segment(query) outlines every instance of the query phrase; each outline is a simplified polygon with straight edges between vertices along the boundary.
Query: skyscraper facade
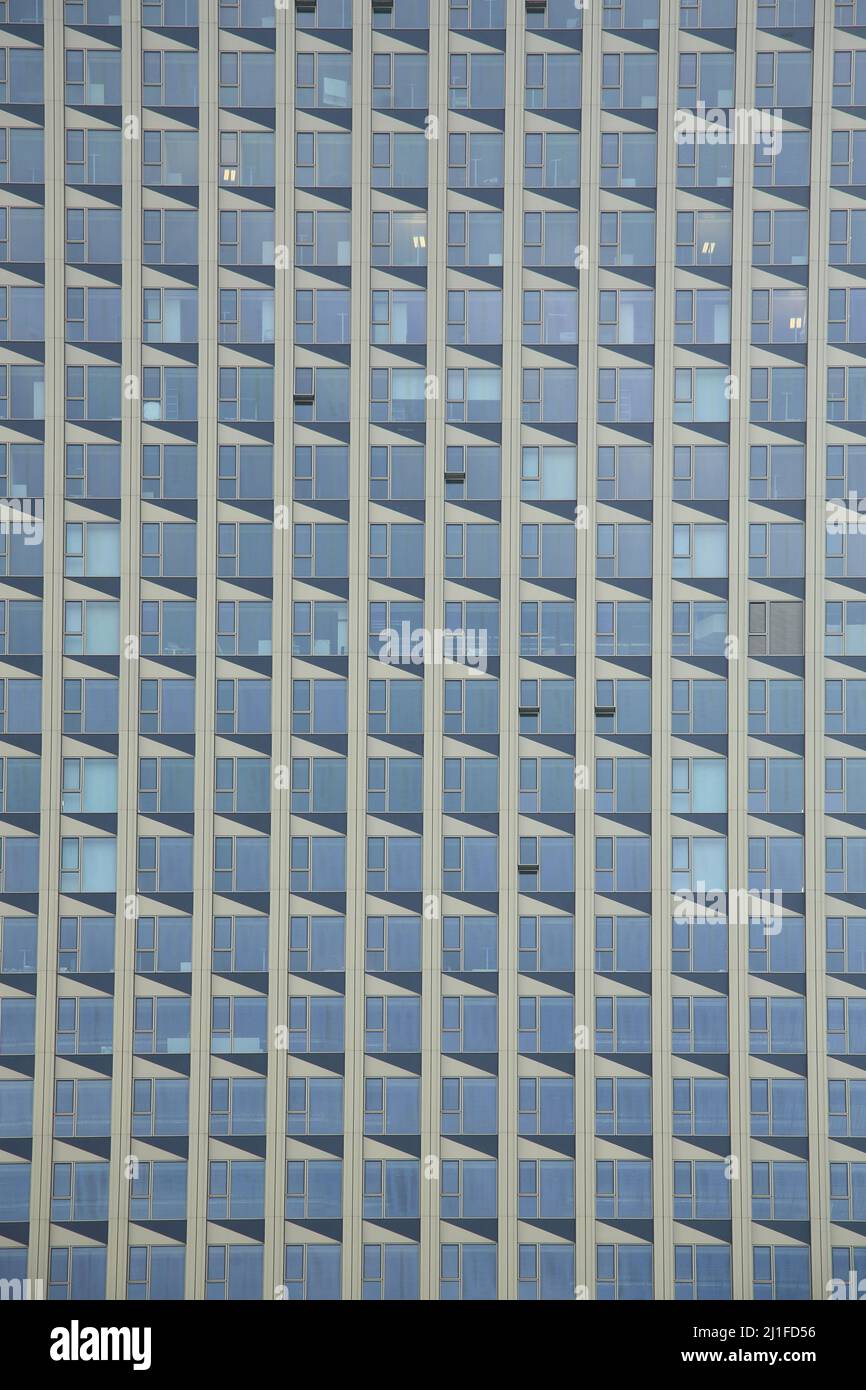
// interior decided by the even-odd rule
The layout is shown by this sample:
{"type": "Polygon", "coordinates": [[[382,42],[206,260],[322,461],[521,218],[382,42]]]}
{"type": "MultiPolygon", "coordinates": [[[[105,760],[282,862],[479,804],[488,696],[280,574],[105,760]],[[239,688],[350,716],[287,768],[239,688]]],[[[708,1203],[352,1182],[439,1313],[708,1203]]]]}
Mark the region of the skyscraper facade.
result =
{"type": "Polygon", "coordinates": [[[823,1299],[866,1271],[866,0],[0,0],[0,683],[0,1282],[54,1299],[441,1300],[823,1299]]]}

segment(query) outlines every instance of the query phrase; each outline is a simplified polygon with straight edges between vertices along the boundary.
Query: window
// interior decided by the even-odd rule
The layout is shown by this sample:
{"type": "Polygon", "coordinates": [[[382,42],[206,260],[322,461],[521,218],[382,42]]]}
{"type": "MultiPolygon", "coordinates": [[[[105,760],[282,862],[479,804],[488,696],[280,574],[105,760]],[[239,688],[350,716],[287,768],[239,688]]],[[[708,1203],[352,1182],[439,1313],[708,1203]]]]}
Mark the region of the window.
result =
{"type": "Polygon", "coordinates": [[[800,1161],[773,1160],[769,1162],[752,1161],[751,1170],[752,1198],[752,1220],[807,1220],[809,1213],[808,1190],[808,1163],[800,1161]]]}
{"type": "Polygon", "coordinates": [[[208,1217],[214,1219],[226,1218],[255,1219],[264,1217],[264,1162],[259,1160],[230,1160],[226,1161],[211,1161],[208,1166],[208,1217]]]}
{"type": "Polygon", "coordinates": [[[55,1081],[54,1096],[54,1133],[56,1138],[104,1138],[110,1134],[110,1109],[111,1081],[55,1081]]]}
{"type": "Polygon", "coordinates": [[[187,1205],[186,1201],[187,1163],[183,1161],[145,1161],[138,1162],[136,1174],[130,1179],[129,1211],[131,1220],[182,1220],[186,1218],[187,1205]]]}
{"type": "Polygon", "coordinates": [[[653,342],[654,324],[654,290],[615,290],[601,289],[599,293],[598,326],[599,343],[603,345],[622,345],[647,344],[653,342]]]}
{"type": "Polygon", "coordinates": [[[811,27],[814,21],[814,0],[760,0],[758,7],[757,24],[759,29],[783,27],[786,23],[811,27]]]}
{"type": "MultiPolygon", "coordinates": [[[[352,0],[314,0],[313,4],[296,7],[296,27],[314,29],[318,27],[340,29],[351,28],[352,0]]],[[[265,5],[261,24],[273,25],[273,15],[265,5]]]]}
{"type": "Polygon", "coordinates": [[[650,810],[650,762],[648,758],[606,757],[595,759],[595,783],[594,806],[597,813],[648,814],[650,810]]]}
{"type": "Polygon", "coordinates": [[[208,1245],[207,1252],[205,1297],[209,1300],[261,1300],[263,1284],[263,1246],[237,1244],[233,1245],[208,1245]]]}
{"type": "Polygon", "coordinates": [[[440,1288],[439,1297],[444,1301],[467,1300],[495,1300],[497,1287],[496,1266],[497,1253],[495,1244],[483,1243],[465,1243],[461,1244],[442,1244],[440,1252],[440,1288]]]}
{"type": "MultiPolygon", "coordinates": [[[[196,106],[199,100],[198,87],[198,54],[153,49],[142,52],[142,97],[144,105],[156,107],[165,106],[196,106]]],[[[120,103],[120,74],[118,65],[116,96],[111,99],[116,103],[120,103]]],[[[67,87],[69,84],[69,50],[67,50],[67,87]]],[[[85,51],[89,66],[95,53],[85,51]]]]}
{"type": "MultiPolygon", "coordinates": [[[[749,680],[749,731],[755,733],[802,733],[804,726],[804,690],[802,680],[749,680]]],[[[837,698],[828,688],[835,683],[827,682],[828,700],[837,698]]]]}
{"type": "Polygon", "coordinates": [[[602,60],[601,102],[604,109],[625,109],[632,110],[654,108],[657,104],[657,80],[658,60],[656,56],[630,53],[603,53],[602,60]]]}
{"type": "Polygon", "coordinates": [[[727,1000],[708,996],[674,996],[672,1000],[672,1051],[676,1054],[724,1053],[728,1051],[728,1033],[727,1000]]]}
{"type": "Polygon", "coordinates": [[[736,0],[680,0],[680,26],[711,29],[734,26],[736,22],[736,0]]]}
{"type": "Polygon", "coordinates": [[[699,344],[725,344],[730,342],[731,306],[730,290],[675,290],[675,342],[682,345],[699,344]]]}
{"type": "Polygon", "coordinates": [[[857,420],[866,419],[866,374],[861,368],[828,367],[827,376],[827,419],[833,421],[857,420]]]}
{"type": "Polygon", "coordinates": [[[804,528],[801,523],[754,523],[749,526],[749,573],[752,578],[775,577],[803,578],[805,563],[805,543],[804,528]]]}
{"type": "Polygon", "coordinates": [[[863,240],[866,236],[866,218],[860,209],[837,209],[830,212],[830,230],[829,263],[833,265],[861,264],[866,256],[866,245],[863,240]]]}
{"type": "Polygon", "coordinates": [[[833,916],[826,919],[826,967],[829,972],[850,973],[860,973],[861,967],[866,958],[866,919],[858,916],[844,917],[833,916]]]}
{"type": "Polygon", "coordinates": [[[236,996],[213,996],[211,1007],[211,1052],[217,1055],[263,1053],[267,1046],[267,1004],[265,999],[236,996]]]}
{"type": "Polygon", "coordinates": [[[49,1297],[63,1299],[105,1299],[107,1251],[105,1247],[74,1246],[70,1247],[51,1247],[49,1254],[49,1297]]]}
{"type": "MultiPolygon", "coordinates": [[[[445,453],[445,495],[447,500],[499,500],[501,493],[501,452],[498,446],[472,445],[452,445],[448,444],[445,453]]],[[[396,451],[397,456],[411,451],[398,447],[396,451]]],[[[395,477],[391,484],[393,497],[396,481],[395,477]]],[[[554,445],[551,449],[551,457],[558,451],[554,445]]],[[[566,456],[574,451],[562,450],[566,456]]],[[[556,470],[551,463],[551,474],[556,470]]],[[[557,484],[551,479],[551,488],[557,484]]],[[[392,446],[392,456],[396,453],[392,446]]]]}
{"type": "MultiPolygon", "coordinates": [[[[804,646],[803,624],[804,620],[803,605],[798,601],[780,602],[749,602],[749,622],[748,653],[755,656],[770,655],[776,656],[803,655],[804,646]]],[[[827,604],[827,634],[833,633],[837,605],[827,604]]],[[[833,638],[828,635],[828,650],[833,650],[833,638]]]]}
{"type": "Polygon", "coordinates": [[[622,1053],[648,1053],[650,1049],[651,1004],[649,998],[620,996],[614,997],[597,995],[595,1003],[595,1025],[594,1038],[596,1051],[601,1054],[622,1053]]]}
{"type": "MultiPolygon", "coordinates": [[[[197,452],[195,446],[185,445],[163,445],[147,444],[142,447],[142,498],[149,499],[191,498],[196,496],[197,480],[197,452]]],[[[94,446],[89,446],[88,459],[89,464],[94,446]]],[[[66,495],[71,495],[68,486],[66,495]]]]}
{"type": "Polygon", "coordinates": [[[630,733],[645,733],[650,731],[650,680],[609,680],[603,679],[595,682],[595,730],[600,734],[609,732],[630,733]]]}
{"type": "Polygon", "coordinates": [[[727,1220],[731,1214],[731,1182],[726,1171],[726,1163],[697,1160],[695,1161],[674,1161],[674,1216],[687,1220],[727,1220]]]}
{"type": "Polygon", "coordinates": [[[597,451],[596,486],[598,499],[602,501],[623,500],[648,500],[652,495],[652,447],[643,445],[600,445],[597,451]]]}
{"type": "Polygon", "coordinates": [[[809,214],[805,211],[777,211],[753,211],[752,230],[752,254],[755,265],[804,265],[808,259],[809,214]]]}
{"type": "Polygon", "coordinates": [[[595,1132],[598,1136],[613,1135],[646,1134],[651,1133],[651,1082],[647,1079],[636,1079],[621,1077],[597,1077],[595,1084],[595,1132]]]}
{"type": "MultiPolygon", "coordinates": [[[[503,214],[499,212],[449,212],[447,218],[448,266],[500,266],[503,262],[503,214]]],[[[373,214],[377,216],[388,216],[388,214],[373,214]]],[[[391,218],[399,215],[391,213],[391,218]]],[[[405,217],[410,214],[398,214],[405,217]]]]}
{"type": "MultiPolygon", "coordinates": [[[[194,186],[198,184],[198,133],[170,130],[149,130],[144,132],[141,143],[142,155],[142,180],[145,185],[171,185],[194,186]]],[[[67,132],[67,164],[68,170],[71,158],[69,147],[70,135],[76,134],[87,137],[87,153],[92,159],[91,146],[95,131],[89,130],[80,132],[67,132]]],[[[106,170],[97,167],[95,173],[116,172],[117,177],[109,182],[120,182],[121,155],[118,141],[117,152],[111,151],[117,167],[106,170]]],[[[109,151],[98,148],[94,153],[104,164],[108,161],[109,151]]],[[[104,182],[103,177],[74,178],[74,182],[104,182]]]]}
{"type": "MultiPolygon", "coordinates": [[[[198,211],[144,208],[142,212],[142,261],[148,265],[195,264],[197,260],[198,232],[198,211]]],[[[120,260],[120,229],[118,216],[117,241],[117,254],[110,256],[91,254],[85,259],[98,261],[102,259],[120,260]]],[[[88,210],[88,231],[94,224],[94,210],[88,210]]],[[[69,254],[69,230],[67,230],[67,260],[72,259],[69,254]]],[[[67,212],[67,228],[70,215],[74,210],[67,212]]]]}
{"type": "Polygon", "coordinates": [[[453,110],[491,109],[504,107],[505,95],[505,56],[479,53],[452,52],[449,57],[449,108],[453,110]]]}
{"type": "MultiPolygon", "coordinates": [[[[812,54],[805,52],[801,53],[759,50],[756,54],[755,98],[757,107],[808,106],[812,82],[812,54]]],[[[834,56],[834,103],[844,83],[846,70],[845,55],[837,52],[834,56]]]]}
{"type": "MultiPolygon", "coordinates": [[[[370,419],[374,422],[384,423],[421,422],[425,417],[425,374],[423,369],[371,367],[370,388],[370,419]]],[[[448,372],[449,403],[451,399],[452,377],[461,405],[464,399],[462,382],[463,373],[448,372]]],[[[498,382],[501,373],[481,371],[477,374],[479,391],[487,384],[489,394],[493,393],[487,378],[493,378],[498,382]]],[[[493,415],[483,415],[478,418],[498,418],[499,410],[493,415]]],[[[317,369],[317,376],[321,377],[321,369],[317,369]]]]}
{"type": "Polygon", "coordinates": [[[505,24],[505,0],[450,0],[449,11],[449,27],[456,30],[468,30],[495,28],[503,28],[505,24]]]}
{"type": "MultiPolygon", "coordinates": [[[[295,187],[300,188],[333,187],[348,187],[351,183],[351,135],[321,131],[295,130],[295,187]]],[[[273,137],[247,137],[247,141],[251,138],[269,140],[267,166],[262,168],[262,176],[240,181],[267,183],[274,183],[273,137]]],[[[224,152],[227,158],[221,161],[230,169],[241,154],[237,147],[237,136],[225,135],[220,138],[226,142],[224,152]]],[[[250,155],[254,156],[260,152],[251,148],[250,155]]]]}
{"type": "Polygon", "coordinates": [[[346,873],[345,868],[346,846],[344,837],[339,835],[330,836],[292,837],[290,844],[290,881],[293,892],[345,892],[346,873]]]}
{"type": "MultiPolygon", "coordinates": [[[[789,1080],[753,1079],[750,1083],[750,1129],[753,1136],[801,1136],[806,1134],[806,1083],[803,1079],[789,1080]]],[[[831,1101],[833,1083],[829,1083],[831,1090],[831,1101]]]]}
{"type": "Polygon", "coordinates": [[[672,1106],[674,1134],[687,1136],[728,1135],[730,1126],[729,1115],[729,1084],[727,1079],[676,1078],[672,1079],[672,1106]]]}
{"type": "MultiPolygon", "coordinates": [[[[427,142],[422,134],[373,131],[372,138],[371,182],[373,188],[427,188],[427,142]]],[[[330,177],[317,179],[318,185],[338,182],[347,186],[351,185],[350,169],[350,142],[345,149],[345,167],[339,180],[330,177]]],[[[349,142],[350,136],[334,137],[349,142]]],[[[451,136],[449,142],[449,164],[451,147],[451,136]]],[[[314,186],[312,180],[305,186],[314,186]]],[[[483,152],[479,145],[478,156],[483,152]]],[[[464,180],[467,172],[464,166],[464,180]]],[[[449,183],[452,176],[449,169],[449,183]]],[[[321,132],[317,137],[321,142],[321,132]]],[[[502,137],[489,137],[496,140],[502,137]]]]}
{"type": "MultiPolygon", "coordinates": [[[[273,265],[275,250],[274,212],[264,211],[246,211],[220,210],[218,219],[219,237],[219,263],[223,265],[273,265]]],[[[300,256],[299,263],[306,263],[300,256]]]]}
{"type": "MultiPolygon", "coordinates": [[[[801,499],[805,494],[805,451],[802,445],[754,445],[750,447],[749,462],[749,495],[752,500],[777,499],[801,499]]],[[[830,464],[828,459],[828,478],[830,464]]]]}
{"type": "Polygon", "coordinates": [[[783,836],[749,837],[749,887],[762,891],[802,892],[804,888],[804,845],[802,836],[783,836]]]}
{"type": "Polygon", "coordinates": [[[729,1300],[732,1296],[732,1251],[729,1245],[701,1244],[695,1245],[674,1245],[674,1297],[678,1300],[729,1300]]]}
{"type": "Polygon", "coordinates": [[[52,1172],[51,1205],[51,1220],[56,1221],[104,1221],[108,1219],[108,1188],[109,1162],[54,1162],[52,1172]]]}
{"type": "Polygon", "coordinates": [[[749,1001],[749,1050],[752,1055],[792,1054],[805,1052],[805,1001],[799,998],[754,996],[749,1001]]]}
{"type": "Polygon", "coordinates": [[[650,421],[653,415],[653,368],[599,368],[597,391],[598,419],[600,423],[631,422],[650,421]]]}
{"type": "Polygon", "coordinates": [[[612,917],[598,916],[595,920],[595,968],[601,972],[623,971],[628,972],[651,970],[651,948],[650,919],[641,915],[612,917]]]}
{"type": "MultiPolygon", "coordinates": [[[[41,209],[11,208],[0,209],[0,260],[5,262],[42,260],[44,256],[44,214],[41,209]]],[[[106,261],[120,261],[119,250],[117,255],[93,255],[92,259],[106,261]]],[[[84,254],[76,256],[67,245],[66,260],[71,261],[91,258],[84,254]]],[[[86,253],[86,246],[81,246],[79,250],[86,253]]],[[[119,231],[119,213],[116,223],[119,231]]]]}
{"type": "MultiPolygon", "coordinates": [[[[578,134],[532,132],[524,135],[524,183],[527,188],[578,188],[580,179],[580,138],[578,134]]],[[[469,140],[478,140],[477,136],[469,136],[469,140]]]]}
{"type": "Polygon", "coordinates": [[[344,421],[349,419],[349,374],[346,368],[296,367],[294,379],[294,418],[299,423],[308,423],[314,421],[344,421]]]}
{"type": "MultiPolygon", "coordinates": [[[[386,266],[423,266],[427,264],[427,213],[373,211],[371,229],[371,264],[386,266]]],[[[450,244],[450,221],[449,217],[449,248],[450,244]]],[[[318,217],[328,216],[319,212],[318,217]]],[[[334,263],[344,263],[335,259],[334,263]]]]}
{"type": "MultiPolygon", "coordinates": [[[[306,1300],[340,1301],[341,1293],[341,1276],[342,1250],[338,1244],[309,1244],[303,1245],[286,1245],[285,1250],[284,1277],[285,1296],[291,1301],[306,1300]]],[[[403,1246],[365,1247],[365,1251],[370,1248],[403,1251],[403,1246]]],[[[391,1293],[392,1298],[402,1295],[391,1293]]]]}
{"type": "Polygon", "coordinates": [[[658,0],[605,0],[603,19],[603,28],[612,30],[623,28],[633,29],[648,28],[657,28],[659,20],[658,8],[658,0]]]}
{"type": "MultiPolygon", "coordinates": [[[[343,1082],[341,1078],[290,1077],[287,1084],[286,1134],[341,1134],[343,1130],[343,1082]]],[[[262,1132],[264,1132],[264,1104],[262,1114],[262,1132]]]]}
{"type": "MultiPolygon", "coordinates": [[[[44,132],[38,129],[0,127],[0,183],[44,183],[44,132]]],[[[87,147],[92,162],[91,171],[115,174],[111,182],[119,182],[120,146],[113,132],[88,132],[66,129],[67,183],[95,182],[95,179],[85,177],[85,135],[97,136],[96,140],[91,139],[87,147]]]]}
{"type": "Polygon", "coordinates": [[[367,891],[371,893],[382,892],[421,892],[421,863],[422,841],[419,835],[388,835],[384,836],[367,836],[367,891]]]}
{"type": "MultiPolygon", "coordinates": [[[[219,103],[221,107],[273,107],[275,103],[275,61],[273,55],[229,50],[219,53],[219,103]]],[[[296,101],[302,94],[299,71],[296,89],[296,101]]]]}
{"type": "Polygon", "coordinates": [[[58,1056],[100,1054],[111,1054],[111,1017],[115,1011],[112,999],[77,999],[64,997],[57,1000],[57,1030],[54,1036],[54,1043],[58,1056]]]}
{"type": "Polygon", "coordinates": [[[653,1246],[639,1243],[632,1244],[596,1245],[596,1290],[598,1298],[606,1301],[615,1300],[650,1300],[653,1296],[653,1246]]]}
{"type": "Polygon", "coordinates": [[[637,834],[629,836],[595,836],[595,887],[597,892],[645,892],[650,890],[650,840],[648,836],[637,834]]]}
{"type": "Polygon", "coordinates": [[[342,1213],[342,1160],[289,1160],[286,1165],[286,1186],[285,1213],[286,1219],[338,1219],[342,1213]]]}
{"type": "Polygon", "coordinates": [[[191,892],[193,888],[193,845],[191,836],[140,836],[138,846],[138,887],[141,892],[191,892]]]}
{"type": "Polygon", "coordinates": [[[127,1293],[128,1300],[182,1300],[184,1287],[185,1249],[167,1246],[149,1245],[140,1246],[136,1245],[129,1248],[127,1293]]]}
{"type": "Polygon", "coordinates": [[[695,108],[700,102],[705,107],[719,107],[730,108],[734,103],[734,64],[733,55],[704,52],[681,53],[679,60],[679,84],[677,100],[678,107],[695,108]]]}
{"type": "Polygon", "coordinates": [[[579,105],[581,86],[581,58],[579,54],[561,54],[550,52],[527,52],[524,61],[524,110],[562,110],[579,105]]]}
{"type": "Polygon", "coordinates": [[[725,131],[726,139],[705,140],[700,124],[691,119],[681,122],[676,134],[677,186],[681,188],[703,188],[712,189],[730,187],[733,182],[733,140],[730,133],[730,126],[734,118],[729,114],[725,131]]]}
{"type": "Polygon", "coordinates": [[[364,1098],[365,1108],[364,1133],[368,1135],[399,1134],[420,1134],[420,1082],[416,1079],[403,1079],[395,1077],[366,1078],[364,1085],[364,1098]]]}
{"type": "Polygon", "coordinates": [[[368,733],[422,733],[422,690],[420,682],[411,680],[369,680],[368,685],[368,733]]]}
{"type": "Polygon", "coordinates": [[[373,53],[372,94],[373,110],[387,110],[426,109],[428,105],[428,60],[426,55],[379,51],[373,53]]]}
{"type": "MultiPolygon", "coordinates": [[[[730,265],[732,256],[732,213],[711,211],[681,212],[676,213],[676,246],[675,257],[677,266],[730,265]]],[[[681,55],[681,62],[683,57],[695,55],[681,55]]],[[[709,55],[703,53],[704,60],[709,55]]]]}
{"type": "MultiPolygon", "coordinates": [[[[804,806],[804,781],[803,760],[799,758],[749,758],[748,763],[748,811],[758,814],[770,812],[791,813],[802,813],[804,806]]],[[[837,803],[830,801],[835,793],[841,796],[842,768],[834,765],[842,760],[826,759],[827,810],[831,809],[832,804],[842,805],[841,800],[837,803]]]]}
{"type": "Polygon", "coordinates": [[[189,973],[192,968],[192,919],[185,916],[142,916],[137,919],[135,929],[135,953],[136,971],[143,974],[166,971],[174,973],[189,973]]]}
{"type": "Polygon", "coordinates": [[[614,600],[596,602],[596,631],[595,650],[597,656],[619,655],[646,656],[651,655],[651,605],[648,601],[614,600]]]}
{"type": "Polygon", "coordinates": [[[526,30],[539,29],[576,29],[582,27],[582,11],[574,9],[573,0],[545,0],[545,4],[538,4],[526,9],[526,30]]]}
{"type": "MultiPolygon", "coordinates": [[[[784,140],[759,142],[754,146],[754,187],[805,186],[809,181],[810,151],[811,140],[808,132],[785,131],[784,140]]],[[[832,174],[837,175],[839,171],[840,144],[852,133],[841,131],[833,133],[831,145],[832,174]]],[[[787,57],[803,57],[811,64],[811,54],[800,55],[788,54],[787,57]]],[[[810,91],[811,83],[799,93],[810,91]]],[[[775,104],[770,97],[770,105],[775,104]]]]}
{"type": "MultiPolygon", "coordinates": [[[[578,249],[578,216],[577,212],[528,211],[523,213],[523,259],[526,266],[575,266],[578,249]]],[[[471,230],[471,226],[467,221],[467,228],[471,230]]]]}
{"type": "Polygon", "coordinates": [[[12,916],[0,919],[0,973],[32,973],[36,968],[37,959],[36,918],[24,916],[12,916]]]}
{"type": "MultiPolygon", "coordinates": [[[[500,368],[448,368],[446,372],[446,419],[452,423],[499,422],[502,417],[502,372],[500,368]]],[[[524,374],[525,389],[528,374],[533,383],[533,405],[529,407],[533,419],[539,419],[538,389],[541,370],[536,369],[524,374]]],[[[551,385],[560,384],[562,376],[576,382],[575,372],[565,369],[546,369],[554,374],[550,377],[551,385]]],[[[557,396],[552,399],[551,410],[561,398],[557,396]]],[[[419,418],[414,415],[401,415],[395,418],[419,418]]],[[[398,374],[395,368],[391,373],[395,378],[398,374]]],[[[556,418],[568,418],[557,414],[556,418]]]]}
{"type": "MultiPolygon", "coordinates": [[[[447,292],[447,342],[455,345],[502,344],[502,296],[499,290],[463,290],[447,292]]],[[[526,299],[524,294],[524,326],[526,299]]]]}
{"type": "MultiPolygon", "coordinates": [[[[16,444],[0,444],[0,487],[4,498],[42,498],[44,493],[44,451],[42,445],[16,444]]],[[[36,516],[31,518],[25,515],[21,517],[21,530],[31,543],[39,543],[41,536],[41,517],[37,510],[36,516]]],[[[18,520],[14,510],[11,519],[18,520]]]]}
{"type": "MultiPolygon", "coordinates": [[[[449,188],[502,187],[504,183],[504,135],[497,133],[460,132],[448,134],[448,184],[449,188]]],[[[426,184],[426,152],[423,158],[419,158],[413,183],[417,186],[419,170],[424,170],[426,184]]],[[[396,135],[391,137],[374,137],[374,165],[376,140],[384,138],[395,142],[402,137],[396,135]]],[[[424,144],[423,137],[403,137],[404,141],[408,139],[419,140],[424,144]]],[[[578,137],[567,137],[574,141],[578,137]]]]}
{"type": "MultiPolygon", "coordinates": [[[[219,135],[218,155],[220,180],[224,184],[232,184],[244,186],[264,186],[273,185],[275,180],[275,139],[273,134],[238,131],[221,131],[219,135]]],[[[308,137],[296,131],[296,186],[308,186],[302,180],[305,149],[304,142],[308,137]]],[[[314,137],[319,148],[326,142],[337,142],[344,137],[320,134],[314,137]]]]}
{"type": "Polygon", "coordinates": [[[543,602],[539,603],[520,603],[520,651],[522,656],[573,655],[575,648],[575,631],[573,606],[567,603],[543,602]]]}

